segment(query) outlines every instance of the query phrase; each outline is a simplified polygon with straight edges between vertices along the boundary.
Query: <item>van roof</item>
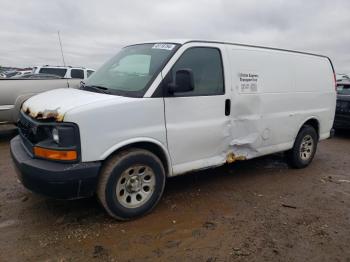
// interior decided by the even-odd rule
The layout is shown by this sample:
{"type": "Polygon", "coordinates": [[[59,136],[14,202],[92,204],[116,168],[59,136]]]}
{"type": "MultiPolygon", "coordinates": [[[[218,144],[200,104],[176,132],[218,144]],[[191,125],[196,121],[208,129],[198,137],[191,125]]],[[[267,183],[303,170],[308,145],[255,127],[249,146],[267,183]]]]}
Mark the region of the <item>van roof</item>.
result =
{"type": "Polygon", "coordinates": [[[254,45],[237,43],[221,41],[209,40],[188,39],[162,39],[164,40],[148,41],[142,43],[171,43],[183,45],[183,44],[195,42],[202,43],[209,43],[222,44],[239,46],[248,47],[258,48],[271,50],[289,52],[301,54],[309,55],[327,58],[329,61],[330,59],[329,57],[324,55],[306,52],[299,51],[287,49],[278,48],[263,46],[254,45]]]}

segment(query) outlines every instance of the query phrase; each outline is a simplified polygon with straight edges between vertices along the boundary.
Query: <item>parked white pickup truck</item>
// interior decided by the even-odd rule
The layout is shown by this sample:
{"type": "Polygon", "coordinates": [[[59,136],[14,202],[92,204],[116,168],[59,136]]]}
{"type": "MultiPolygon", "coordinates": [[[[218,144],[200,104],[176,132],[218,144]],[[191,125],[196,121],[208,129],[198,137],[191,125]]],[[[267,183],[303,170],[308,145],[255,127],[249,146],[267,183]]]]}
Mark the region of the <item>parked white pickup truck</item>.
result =
{"type": "Polygon", "coordinates": [[[174,40],[132,45],[124,48],[90,77],[81,89],[59,89],[43,93],[29,99],[23,104],[19,124],[19,135],[11,141],[11,152],[22,184],[33,191],[57,198],[79,198],[97,194],[100,201],[109,214],[118,219],[131,219],[149,212],[155,207],[162,195],[167,177],[183,174],[190,171],[218,166],[238,160],[245,160],[272,153],[285,151],[291,167],[302,168],[310,164],[315,154],[318,141],[330,137],[335,112],[336,98],[334,71],[330,59],[325,56],[271,48],[207,41],[174,40]]]}
{"type": "Polygon", "coordinates": [[[30,97],[36,94],[46,91],[59,88],[78,87],[81,80],[79,79],[0,79],[0,124],[7,123],[16,123],[18,119],[19,115],[20,108],[23,102],[30,97]]]}
{"type": "Polygon", "coordinates": [[[95,71],[96,70],[83,67],[62,66],[55,66],[46,65],[42,66],[35,66],[32,71],[32,73],[37,74],[48,74],[55,75],[59,76],[63,78],[68,78],[68,79],[72,78],[85,79],[95,72],[95,71]]]}

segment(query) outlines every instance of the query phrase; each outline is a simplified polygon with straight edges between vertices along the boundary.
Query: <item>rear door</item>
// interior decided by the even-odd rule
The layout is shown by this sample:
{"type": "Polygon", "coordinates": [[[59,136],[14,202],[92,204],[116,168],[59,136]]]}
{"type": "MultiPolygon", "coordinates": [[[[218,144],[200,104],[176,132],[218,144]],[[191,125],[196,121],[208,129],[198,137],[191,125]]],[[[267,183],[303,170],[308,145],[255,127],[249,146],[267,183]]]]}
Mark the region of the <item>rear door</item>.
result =
{"type": "Polygon", "coordinates": [[[229,126],[230,124],[230,97],[228,93],[225,89],[224,66],[227,62],[223,59],[225,50],[219,45],[207,46],[190,46],[184,50],[178,50],[181,54],[168,72],[162,72],[165,79],[174,79],[176,71],[182,69],[191,69],[193,73],[194,83],[194,90],[189,92],[177,93],[170,95],[165,90],[165,97],[164,99],[168,149],[170,153],[173,165],[173,173],[176,174],[195,169],[216,165],[225,162],[227,150],[230,138],[229,126]]]}

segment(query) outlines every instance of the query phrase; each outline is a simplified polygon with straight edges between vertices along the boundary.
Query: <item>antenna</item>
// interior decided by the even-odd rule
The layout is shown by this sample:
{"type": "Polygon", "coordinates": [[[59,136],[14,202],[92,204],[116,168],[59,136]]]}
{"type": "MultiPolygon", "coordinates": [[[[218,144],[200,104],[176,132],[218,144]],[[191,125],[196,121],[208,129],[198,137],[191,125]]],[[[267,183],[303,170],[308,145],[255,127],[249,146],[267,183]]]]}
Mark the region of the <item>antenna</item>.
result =
{"type": "Polygon", "coordinates": [[[58,31],[58,37],[60,46],[61,52],[63,63],[64,66],[66,66],[65,60],[64,57],[62,45],[60,35],[60,31],[58,31]]]}
{"type": "MultiPolygon", "coordinates": [[[[65,60],[64,57],[62,45],[60,35],[59,29],[57,32],[58,32],[58,37],[60,46],[61,52],[63,63],[64,66],[66,66],[65,60]]],[[[70,87],[69,84],[69,82],[67,78],[66,80],[68,89],[70,87]]]]}

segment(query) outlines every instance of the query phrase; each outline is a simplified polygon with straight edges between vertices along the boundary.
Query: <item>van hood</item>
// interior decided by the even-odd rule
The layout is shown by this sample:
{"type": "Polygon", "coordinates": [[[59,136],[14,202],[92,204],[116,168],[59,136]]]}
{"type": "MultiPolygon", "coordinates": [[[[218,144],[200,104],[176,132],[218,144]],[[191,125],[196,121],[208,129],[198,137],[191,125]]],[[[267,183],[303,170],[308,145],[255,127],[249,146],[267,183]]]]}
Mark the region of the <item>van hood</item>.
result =
{"type": "Polygon", "coordinates": [[[74,89],[63,88],[61,89],[57,89],[38,94],[28,99],[22,106],[22,111],[32,117],[32,118],[41,120],[46,119],[51,119],[59,122],[63,121],[65,113],[74,108],[93,103],[108,100],[116,99],[117,96],[86,91],[82,90],[74,89]]]}

